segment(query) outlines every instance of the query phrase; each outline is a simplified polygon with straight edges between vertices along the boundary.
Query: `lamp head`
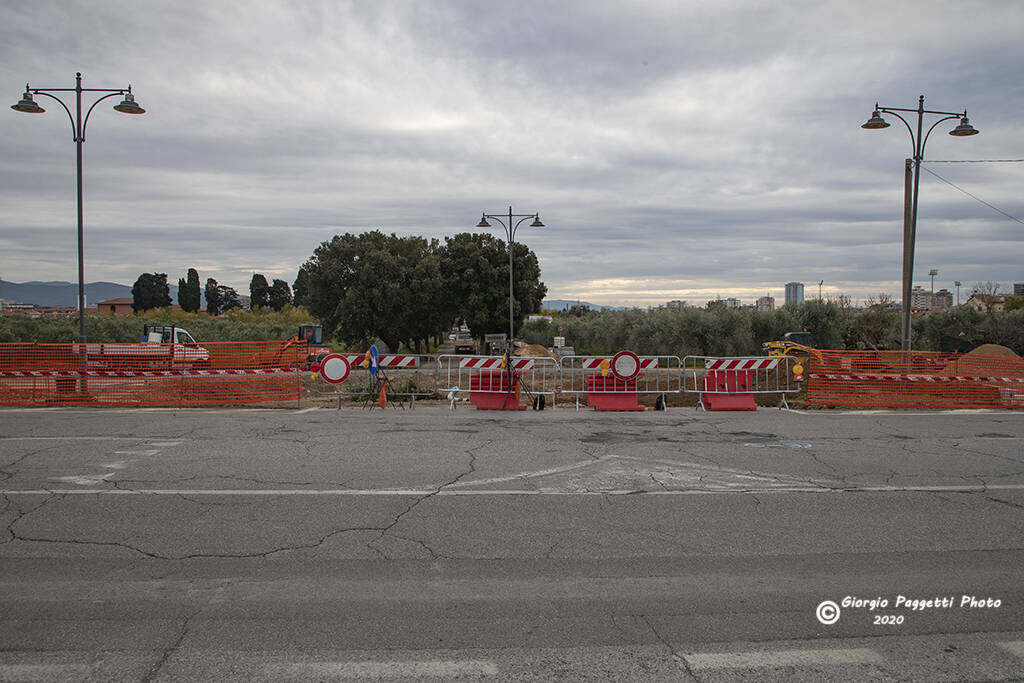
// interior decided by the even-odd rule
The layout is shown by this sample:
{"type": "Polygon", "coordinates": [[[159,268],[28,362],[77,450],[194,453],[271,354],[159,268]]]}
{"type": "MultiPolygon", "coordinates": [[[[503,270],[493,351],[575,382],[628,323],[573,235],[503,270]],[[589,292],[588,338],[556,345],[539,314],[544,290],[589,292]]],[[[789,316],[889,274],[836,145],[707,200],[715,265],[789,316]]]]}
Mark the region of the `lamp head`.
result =
{"type": "Polygon", "coordinates": [[[866,123],[862,124],[861,128],[868,129],[883,129],[888,127],[891,125],[883,119],[876,103],[876,107],[871,117],[866,123]]]}
{"type": "Polygon", "coordinates": [[[959,136],[957,137],[977,135],[980,132],[971,125],[965,110],[965,112],[959,123],[949,134],[952,136],[959,136]]]}
{"type": "Polygon", "coordinates": [[[489,228],[492,226],[487,222],[486,217],[486,215],[482,215],[481,221],[475,226],[478,228],[489,228]]]}
{"type": "Polygon", "coordinates": [[[44,113],[45,109],[38,105],[33,99],[26,83],[26,90],[21,100],[16,104],[11,106],[12,109],[17,111],[29,113],[44,113]]]}
{"type": "Polygon", "coordinates": [[[539,218],[539,214],[534,216],[535,219],[533,223],[531,223],[529,227],[536,228],[541,228],[546,226],[542,223],[539,218]]]}
{"type": "Polygon", "coordinates": [[[135,98],[131,92],[129,86],[129,90],[120,104],[113,106],[113,110],[128,114],[144,114],[145,110],[135,102],[135,98]]]}

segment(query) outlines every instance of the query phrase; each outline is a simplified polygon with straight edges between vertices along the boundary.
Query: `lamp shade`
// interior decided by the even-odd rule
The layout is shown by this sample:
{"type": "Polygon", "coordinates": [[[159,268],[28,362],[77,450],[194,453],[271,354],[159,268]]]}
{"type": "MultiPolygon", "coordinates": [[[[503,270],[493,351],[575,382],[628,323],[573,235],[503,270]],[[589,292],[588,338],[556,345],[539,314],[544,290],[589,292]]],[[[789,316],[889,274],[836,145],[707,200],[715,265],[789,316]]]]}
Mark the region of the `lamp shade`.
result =
{"type": "Polygon", "coordinates": [[[10,107],[14,110],[29,113],[44,113],[45,109],[40,106],[34,101],[30,92],[27,89],[21,100],[16,104],[10,107]]]}
{"type": "Polygon", "coordinates": [[[135,102],[133,94],[129,91],[125,96],[121,103],[113,107],[114,110],[128,114],[144,114],[145,110],[135,102]]]}
{"type": "Polygon", "coordinates": [[[882,118],[878,109],[876,109],[869,120],[860,127],[866,129],[881,129],[889,127],[891,125],[882,118]]]}
{"type": "Polygon", "coordinates": [[[952,136],[970,136],[978,134],[980,132],[971,125],[965,113],[965,115],[960,120],[959,124],[949,133],[952,136]]]}

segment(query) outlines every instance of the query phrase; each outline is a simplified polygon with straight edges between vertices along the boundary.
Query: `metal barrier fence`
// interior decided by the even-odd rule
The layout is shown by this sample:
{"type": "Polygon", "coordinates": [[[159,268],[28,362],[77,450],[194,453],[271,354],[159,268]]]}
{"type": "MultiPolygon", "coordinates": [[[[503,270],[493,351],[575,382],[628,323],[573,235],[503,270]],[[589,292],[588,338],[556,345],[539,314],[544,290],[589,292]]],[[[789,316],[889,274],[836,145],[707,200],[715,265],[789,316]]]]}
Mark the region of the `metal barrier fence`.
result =
{"type": "Polygon", "coordinates": [[[935,408],[1024,408],[1024,359],[968,354],[964,355],[917,351],[904,352],[840,351],[821,351],[810,364],[807,400],[808,405],[872,407],[935,408]]]}
{"type": "Polygon", "coordinates": [[[686,356],[683,361],[683,390],[688,393],[698,393],[698,408],[706,409],[704,395],[780,395],[780,407],[788,407],[785,394],[800,392],[802,383],[794,379],[794,371],[799,364],[798,359],[789,356],[777,357],[720,357],[686,356]]]}
{"type": "Polygon", "coordinates": [[[370,366],[366,361],[367,352],[355,353],[344,352],[326,355],[320,362],[312,388],[313,393],[327,397],[336,397],[339,410],[343,398],[371,400],[377,399],[381,383],[386,383],[386,397],[408,400],[414,409],[416,398],[428,398],[437,395],[436,357],[431,355],[401,354],[387,354],[378,356],[376,373],[371,373],[370,366]]]}
{"type": "Polygon", "coordinates": [[[298,400],[301,392],[300,366],[306,355],[305,342],[217,342],[191,346],[176,344],[131,343],[0,344],[0,405],[180,405],[298,400]]]}
{"type": "MultiPolygon", "coordinates": [[[[509,394],[516,390],[499,376],[508,372],[502,366],[503,357],[497,356],[438,355],[436,368],[437,392],[447,395],[453,407],[457,399],[468,394],[509,394]]],[[[553,408],[559,384],[559,365],[556,359],[548,357],[526,357],[514,356],[511,360],[514,372],[523,390],[534,397],[542,397],[543,405],[549,403],[546,397],[550,396],[550,404],[553,408]]]]}
{"type": "Polygon", "coordinates": [[[624,394],[659,395],[656,407],[663,408],[665,404],[664,395],[682,393],[681,359],[676,356],[649,356],[639,357],[635,378],[626,381],[615,376],[611,364],[614,356],[580,356],[570,355],[562,357],[560,362],[561,374],[558,393],[575,396],[576,408],[580,408],[580,396],[594,394],[624,394]]]}

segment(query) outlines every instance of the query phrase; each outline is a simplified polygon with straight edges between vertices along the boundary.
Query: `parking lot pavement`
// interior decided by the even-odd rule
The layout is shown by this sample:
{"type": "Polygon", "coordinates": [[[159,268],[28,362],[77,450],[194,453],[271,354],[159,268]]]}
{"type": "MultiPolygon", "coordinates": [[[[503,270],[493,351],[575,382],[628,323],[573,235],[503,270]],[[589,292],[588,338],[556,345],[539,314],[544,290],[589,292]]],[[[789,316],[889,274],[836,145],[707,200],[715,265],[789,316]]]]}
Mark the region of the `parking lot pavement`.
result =
{"type": "Polygon", "coordinates": [[[271,672],[274,678],[528,677],[517,663],[535,662],[537,678],[560,671],[577,678],[589,658],[592,678],[618,671],[622,677],[690,677],[701,680],[843,672],[874,676],[997,679],[1019,662],[1024,618],[1024,415],[997,411],[758,411],[754,413],[706,413],[688,409],[631,414],[555,411],[511,413],[419,408],[414,411],[214,409],[180,410],[0,409],[0,603],[0,677],[109,678],[111,665],[129,680],[184,680],[199,671],[271,672]],[[900,595],[992,598],[999,607],[893,608],[900,595]],[[821,604],[846,598],[886,599],[889,608],[843,607],[835,625],[816,619],[821,604]],[[873,623],[882,612],[900,623],[873,623]]]}

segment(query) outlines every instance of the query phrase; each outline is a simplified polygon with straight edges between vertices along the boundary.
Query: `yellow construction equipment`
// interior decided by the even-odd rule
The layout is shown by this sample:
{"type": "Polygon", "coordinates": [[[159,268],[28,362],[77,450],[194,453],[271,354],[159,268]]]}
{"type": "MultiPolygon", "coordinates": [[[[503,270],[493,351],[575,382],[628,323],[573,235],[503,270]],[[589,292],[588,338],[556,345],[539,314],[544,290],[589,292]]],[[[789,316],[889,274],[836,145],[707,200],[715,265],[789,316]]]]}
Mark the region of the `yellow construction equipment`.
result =
{"type": "Polygon", "coordinates": [[[762,354],[771,357],[791,356],[800,358],[805,363],[809,356],[814,355],[820,358],[820,354],[811,344],[811,333],[805,330],[800,332],[789,332],[784,334],[784,340],[766,342],[762,344],[762,354]]]}

